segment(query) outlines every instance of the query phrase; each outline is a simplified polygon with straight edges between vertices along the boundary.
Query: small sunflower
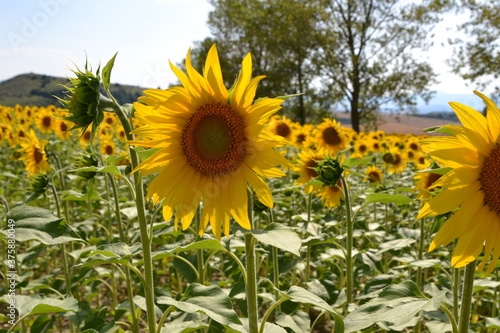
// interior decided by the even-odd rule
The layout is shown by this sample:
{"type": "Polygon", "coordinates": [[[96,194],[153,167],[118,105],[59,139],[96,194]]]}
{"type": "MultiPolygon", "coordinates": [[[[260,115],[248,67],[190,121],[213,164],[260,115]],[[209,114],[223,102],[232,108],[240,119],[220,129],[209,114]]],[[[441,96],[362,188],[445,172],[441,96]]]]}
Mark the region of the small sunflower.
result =
{"type": "Polygon", "coordinates": [[[100,144],[100,150],[103,155],[113,156],[114,155],[117,153],[116,146],[112,140],[102,140],[100,144]]]}
{"type": "Polygon", "coordinates": [[[292,139],[294,131],[294,123],[289,119],[283,116],[284,117],[276,117],[271,120],[268,127],[270,131],[274,134],[282,137],[285,139],[290,141],[292,139]]]}
{"type": "Polygon", "coordinates": [[[48,108],[40,108],[36,116],[36,122],[37,126],[41,133],[46,134],[46,133],[50,133],[54,130],[55,126],[56,120],[52,111],[48,108]]]}
{"type": "Polygon", "coordinates": [[[398,148],[393,147],[388,150],[383,154],[382,159],[387,168],[388,172],[393,173],[398,173],[402,172],[405,168],[407,163],[403,155],[398,148]]]}
{"type": "Polygon", "coordinates": [[[363,181],[367,181],[371,184],[376,185],[381,183],[383,178],[383,172],[375,166],[368,166],[365,171],[366,176],[363,181]]]}
{"type": "Polygon", "coordinates": [[[455,136],[442,136],[430,138],[422,141],[422,149],[438,162],[439,166],[453,168],[434,183],[431,187],[443,187],[442,191],[424,204],[419,213],[418,218],[439,215],[458,209],[443,225],[430,244],[429,252],[440,246],[445,246],[454,240],[458,239],[451,261],[452,266],[458,268],[466,265],[473,261],[484,251],[484,256],[477,269],[482,271],[491,255],[491,260],[485,274],[489,274],[495,268],[500,257],[500,179],[499,175],[500,165],[500,112],[498,108],[489,98],[478,92],[474,91],[485,102],[487,109],[486,118],[479,112],[467,106],[454,102],[450,104],[463,126],[447,125],[446,129],[452,132],[455,136]]]}
{"type": "Polygon", "coordinates": [[[431,170],[423,172],[419,172],[414,178],[417,182],[414,190],[419,192],[416,197],[418,199],[429,199],[433,191],[437,188],[432,186],[436,181],[442,177],[442,175],[437,173],[433,173],[431,170]]]}
{"type": "Polygon", "coordinates": [[[25,168],[29,175],[38,175],[39,173],[51,170],[51,169],[44,146],[47,142],[43,140],[39,141],[36,135],[32,129],[31,131],[26,133],[26,139],[21,144],[22,149],[18,150],[22,153],[22,157],[19,159],[25,161],[25,168]]]}
{"type": "MultiPolygon", "coordinates": [[[[299,177],[296,181],[296,184],[299,186],[306,184],[314,178],[318,177],[318,173],[313,169],[318,167],[318,162],[324,159],[323,155],[317,152],[308,151],[298,153],[298,165],[295,166],[294,171],[301,175],[299,177]]],[[[304,185],[304,191],[308,194],[321,188],[321,185],[304,185]]]]}
{"type": "Polygon", "coordinates": [[[344,134],[341,129],[341,124],[335,120],[325,118],[323,122],[317,128],[316,134],[315,136],[318,148],[323,150],[328,154],[332,155],[347,148],[349,139],[344,134]]]}
{"type": "Polygon", "coordinates": [[[144,103],[135,103],[135,115],[144,125],[134,130],[133,133],[151,140],[129,141],[130,145],[161,149],[139,165],[138,170],[145,175],[159,173],[151,182],[147,195],[156,206],[163,199],[163,214],[165,221],[169,221],[175,212],[174,225],[176,229],[179,219],[184,230],[189,227],[201,200],[203,204],[199,228],[201,236],[209,223],[216,238],[220,239],[222,232],[229,237],[230,221],[232,216],[242,228],[251,229],[251,224],[248,218],[247,183],[251,185],[259,200],[269,208],[273,205],[271,191],[261,177],[280,177],[285,174],[275,165],[289,165],[287,159],[272,148],[282,142],[266,128],[269,118],[281,108],[282,99],[262,98],[254,102],[257,85],[265,76],[258,76],[252,79],[252,59],[250,53],[243,59],[241,71],[233,87],[228,90],[224,85],[217,51],[214,43],[209,51],[202,75],[196,71],[191,63],[189,50],[186,59],[187,74],[171,64],[172,69],[183,85],[164,90],[145,90],[146,97],[139,99],[144,103]]]}
{"type": "Polygon", "coordinates": [[[319,196],[326,207],[331,209],[340,205],[343,198],[342,187],[342,183],[340,180],[337,182],[337,186],[333,186],[329,185],[324,186],[317,192],[317,196],[319,196]]]}

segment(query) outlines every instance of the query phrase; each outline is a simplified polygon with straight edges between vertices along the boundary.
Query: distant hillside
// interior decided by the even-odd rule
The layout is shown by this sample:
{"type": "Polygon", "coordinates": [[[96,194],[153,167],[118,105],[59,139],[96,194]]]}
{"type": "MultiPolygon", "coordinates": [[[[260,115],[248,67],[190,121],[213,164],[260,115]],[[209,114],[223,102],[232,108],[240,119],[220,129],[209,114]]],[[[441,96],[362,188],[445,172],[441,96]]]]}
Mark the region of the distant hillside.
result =
{"type": "MultiPolygon", "coordinates": [[[[30,73],[16,76],[10,79],[0,82],[0,105],[9,106],[14,107],[16,104],[32,106],[46,106],[51,105],[60,106],[60,102],[53,96],[63,97],[66,89],[61,85],[67,85],[69,79],[44,75],[30,73]]],[[[120,104],[129,103],[136,101],[138,97],[142,95],[143,88],[135,86],[131,86],[118,84],[112,84],[111,88],[111,92],[120,104]]]]}

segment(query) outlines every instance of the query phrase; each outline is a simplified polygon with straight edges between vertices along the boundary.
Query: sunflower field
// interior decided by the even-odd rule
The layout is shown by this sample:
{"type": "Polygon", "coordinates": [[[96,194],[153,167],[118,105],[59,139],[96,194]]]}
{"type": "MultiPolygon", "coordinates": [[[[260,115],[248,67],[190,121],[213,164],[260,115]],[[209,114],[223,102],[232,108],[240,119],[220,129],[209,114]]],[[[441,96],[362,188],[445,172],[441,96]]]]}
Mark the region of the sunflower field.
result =
{"type": "Polygon", "coordinates": [[[60,107],[0,106],[0,213],[2,217],[1,239],[0,332],[203,332],[295,333],[308,332],[499,332],[500,282],[500,110],[486,95],[476,92],[486,105],[486,116],[462,104],[449,103],[464,126],[437,124],[419,136],[376,132],[357,133],[331,118],[319,124],[299,124],[278,114],[288,96],[256,99],[257,86],[264,76],[252,77],[252,55],[244,57],[239,77],[231,88],[224,87],[216,46],[211,47],[202,73],[194,69],[187,54],[186,73],[171,65],[181,85],[164,90],[150,88],[134,105],[119,105],[108,91],[114,57],[97,73],[76,70],[60,107]]]}

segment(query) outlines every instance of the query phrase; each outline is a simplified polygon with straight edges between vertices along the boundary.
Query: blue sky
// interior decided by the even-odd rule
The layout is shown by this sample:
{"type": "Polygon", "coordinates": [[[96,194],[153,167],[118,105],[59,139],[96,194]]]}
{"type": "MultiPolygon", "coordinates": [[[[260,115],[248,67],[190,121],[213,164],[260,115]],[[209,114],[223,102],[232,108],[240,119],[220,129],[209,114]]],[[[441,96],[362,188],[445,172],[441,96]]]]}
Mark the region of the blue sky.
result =
{"type": "MultiPolygon", "coordinates": [[[[165,88],[176,80],[168,65],[168,61],[178,63],[184,58],[189,47],[193,46],[193,41],[200,41],[211,34],[206,24],[211,7],[207,0],[23,0],[19,1],[2,1],[0,5],[0,81],[7,79],[19,74],[31,72],[56,76],[71,76],[70,68],[83,67],[87,56],[91,65],[97,67],[100,62],[104,65],[118,50],[111,81],[116,83],[165,88]]],[[[440,75],[439,80],[442,82],[431,89],[446,93],[471,94],[474,87],[468,87],[460,77],[450,74],[444,60],[451,55],[451,50],[446,46],[446,39],[455,33],[454,27],[457,21],[455,17],[436,27],[435,47],[428,52],[422,55],[440,75]]]]}

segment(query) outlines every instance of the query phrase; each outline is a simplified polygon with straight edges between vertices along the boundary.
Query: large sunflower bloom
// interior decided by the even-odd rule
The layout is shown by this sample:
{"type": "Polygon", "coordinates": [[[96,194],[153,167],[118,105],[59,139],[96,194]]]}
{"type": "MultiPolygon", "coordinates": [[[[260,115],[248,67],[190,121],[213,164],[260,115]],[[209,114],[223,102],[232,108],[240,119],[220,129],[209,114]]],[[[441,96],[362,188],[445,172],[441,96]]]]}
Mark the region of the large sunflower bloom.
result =
{"type": "Polygon", "coordinates": [[[244,58],[241,71],[233,87],[228,91],[224,85],[217,51],[214,44],[208,53],[203,74],[198,73],[191,64],[189,50],[186,59],[186,74],[171,64],[171,68],[179,79],[182,85],[165,90],[147,90],[140,103],[135,103],[135,116],[144,124],[132,133],[151,140],[128,142],[133,145],[160,149],[136,168],[144,175],[160,172],[151,182],[147,195],[156,204],[163,200],[163,214],[165,221],[169,221],[175,212],[174,227],[180,219],[183,229],[189,228],[200,201],[204,202],[198,231],[201,236],[210,222],[214,236],[220,239],[221,231],[228,236],[231,216],[244,228],[251,229],[251,224],[248,217],[247,183],[251,185],[259,200],[270,208],[273,204],[271,191],[261,177],[280,177],[285,174],[275,165],[289,165],[287,159],[272,149],[280,142],[280,138],[271,134],[266,128],[269,117],[279,110],[283,100],[263,98],[253,102],[258,83],[264,76],[252,77],[252,62],[250,53],[244,58]]]}
{"type": "Polygon", "coordinates": [[[488,259],[492,256],[486,272],[487,275],[496,267],[500,254],[500,180],[498,173],[500,166],[500,112],[497,106],[489,99],[481,93],[473,92],[482,98],[487,107],[487,114],[486,118],[479,112],[467,106],[452,102],[450,105],[460,120],[463,126],[456,126],[452,125],[444,126],[455,135],[430,138],[422,142],[422,149],[429,154],[438,162],[440,166],[453,168],[434,183],[431,187],[441,187],[445,189],[424,204],[417,218],[422,218],[446,213],[459,207],[452,217],[447,220],[435,236],[430,245],[429,252],[439,246],[446,245],[458,238],[451,262],[453,267],[462,267],[476,259],[484,249],[484,257],[477,269],[482,271],[488,259]]]}
{"type": "Polygon", "coordinates": [[[342,130],[341,124],[335,120],[325,118],[323,122],[319,125],[318,125],[315,137],[318,147],[319,148],[332,155],[347,148],[348,146],[349,139],[342,130]]]}

